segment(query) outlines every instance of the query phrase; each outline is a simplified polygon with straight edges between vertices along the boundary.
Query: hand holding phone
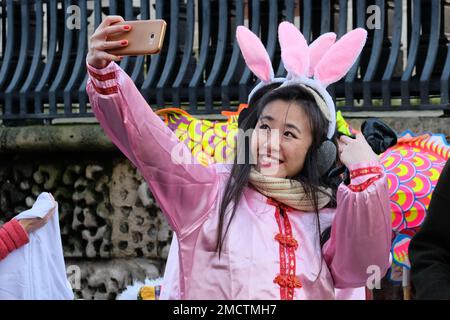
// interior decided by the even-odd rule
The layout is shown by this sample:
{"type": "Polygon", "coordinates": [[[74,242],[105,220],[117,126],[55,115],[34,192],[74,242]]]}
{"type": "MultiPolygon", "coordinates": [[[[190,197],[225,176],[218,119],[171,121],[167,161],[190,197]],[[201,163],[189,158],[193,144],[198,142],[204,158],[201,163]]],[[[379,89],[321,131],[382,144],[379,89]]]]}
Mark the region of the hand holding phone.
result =
{"type": "Polygon", "coordinates": [[[110,61],[120,61],[123,55],[131,55],[152,54],[157,53],[161,50],[165,33],[166,23],[162,20],[129,21],[127,22],[120,16],[108,16],[103,20],[89,40],[89,50],[87,56],[87,61],[89,65],[99,69],[106,67],[110,61]],[[144,37],[150,40],[144,42],[144,37]]]}
{"type": "Polygon", "coordinates": [[[128,41],[128,45],[108,50],[110,54],[122,56],[129,55],[129,56],[138,55],[156,54],[160,52],[162,47],[166,28],[166,22],[163,20],[139,20],[135,21],[126,21],[115,24],[115,25],[130,26],[131,30],[122,34],[112,34],[108,36],[107,41],[128,41]]]}

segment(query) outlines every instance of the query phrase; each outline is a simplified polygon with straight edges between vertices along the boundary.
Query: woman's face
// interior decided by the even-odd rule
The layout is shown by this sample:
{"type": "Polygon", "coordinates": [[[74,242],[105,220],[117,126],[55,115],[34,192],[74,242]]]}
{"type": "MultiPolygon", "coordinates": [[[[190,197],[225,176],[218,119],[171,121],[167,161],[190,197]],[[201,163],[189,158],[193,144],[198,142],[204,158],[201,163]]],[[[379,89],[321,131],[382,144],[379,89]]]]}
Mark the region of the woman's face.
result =
{"type": "Polygon", "coordinates": [[[300,106],[295,103],[288,102],[280,100],[276,100],[269,103],[264,109],[257,123],[254,131],[252,135],[252,147],[253,163],[256,163],[256,170],[265,175],[274,177],[283,178],[292,177],[298,174],[303,168],[306,155],[312,143],[312,135],[309,120],[306,114],[300,106]]]}

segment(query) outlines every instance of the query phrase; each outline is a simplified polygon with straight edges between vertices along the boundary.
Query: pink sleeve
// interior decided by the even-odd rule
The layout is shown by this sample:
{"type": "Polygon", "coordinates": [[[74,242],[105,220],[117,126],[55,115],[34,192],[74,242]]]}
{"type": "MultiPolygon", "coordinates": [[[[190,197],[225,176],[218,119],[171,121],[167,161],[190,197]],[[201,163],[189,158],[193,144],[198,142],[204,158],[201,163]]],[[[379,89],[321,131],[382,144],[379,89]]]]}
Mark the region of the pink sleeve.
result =
{"type": "Polygon", "coordinates": [[[151,109],[130,78],[116,63],[112,62],[104,69],[97,69],[87,64],[89,75],[87,86],[87,91],[92,108],[100,124],[113,143],[120,149],[142,174],[171,226],[181,239],[185,234],[198,226],[214,203],[218,193],[218,176],[213,166],[206,167],[198,163],[192,156],[189,150],[151,109]]]}
{"type": "MultiPolygon", "coordinates": [[[[381,165],[376,162],[367,162],[349,167],[350,171],[363,168],[375,167],[382,170],[381,178],[373,182],[365,189],[359,192],[352,191],[348,186],[341,184],[337,193],[337,211],[332,225],[330,238],[323,247],[324,256],[333,276],[336,288],[353,288],[365,286],[368,278],[374,274],[372,267],[380,271],[380,277],[384,276],[389,266],[389,256],[391,241],[391,221],[387,178],[381,165]]],[[[352,185],[360,184],[370,180],[376,174],[368,174],[352,179],[352,185]]]]}
{"type": "Polygon", "coordinates": [[[166,263],[160,297],[161,300],[181,300],[180,274],[181,270],[180,265],[179,249],[178,240],[174,233],[170,247],[169,254],[166,263]]]}
{"type": "Polygon", "coordinates": [[[12,219],[11,221],[7,223],[2,227],[0,229],[0,260],[4,259],[8,254],[14,250],[19,248],[29,242],[29,238],[27,233],[19,223],[16,219],[12,219]]]}

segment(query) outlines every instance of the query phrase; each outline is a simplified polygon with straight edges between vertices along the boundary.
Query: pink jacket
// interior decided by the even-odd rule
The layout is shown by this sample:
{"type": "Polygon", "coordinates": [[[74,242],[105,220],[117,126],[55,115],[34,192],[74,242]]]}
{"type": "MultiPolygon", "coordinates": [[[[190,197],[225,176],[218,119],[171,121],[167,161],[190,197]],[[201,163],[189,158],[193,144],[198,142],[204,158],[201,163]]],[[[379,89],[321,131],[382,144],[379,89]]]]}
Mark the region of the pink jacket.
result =
{"type": "MultiPolygon", "coordinates": [[[[128,75],[112,61],[107,67],[99,70],[88,65],[89,76],[87,90],[93,110],[105,132],[143,175],[158,203],[178,237],[180,264],[180,294],[182,299],[280,299],[280,286],[273,281],[280,271],[280,256],[279,243],[273,238],[280,231],[274,215],[276,207],[268,203],[268,199],[251,187],[246,187],[229,231],[220,260],[215,251],[219,207],[229,172],[228,165],[217,165],[205,167],[197,163],[189,164],[173,161],[172,151],[191,157],[188,149],[150,108],[128,75]]],[[[354,192],[344,185],[340,185],[337,196],[338,209],[322,209],[319,214],[322,230],[332,224],[332,235],[321,251],[315,213],[295,211],[289,213],[293,236],[297,239],[299,246],[295,252],[296,274],[302,285],[294,290],[294,299],[335,299],[335,288],[353,288],[365,286],[369,276],[368,267],[374,266],[379,268],[380,276],[384,275],[389,266],[389,254],[391,234],[390,212],[387,181],[384,175],[362,192],[354,192]]],[[[377,163],[363,163],[350,169],[372,166],[381,166],[377,163]]],[[[371,176],[367,175],[358,178],[358,184],[371,176]]]]}
{"type": "Polygon", "coordinates": [[[19,223],[16,219],[13,219],[7,223],[2,227],[0,227],[0,261],[8,256],[10,252],[28,243],[29,242],[29,238],[27,233],[24,229],[19,223]]]}

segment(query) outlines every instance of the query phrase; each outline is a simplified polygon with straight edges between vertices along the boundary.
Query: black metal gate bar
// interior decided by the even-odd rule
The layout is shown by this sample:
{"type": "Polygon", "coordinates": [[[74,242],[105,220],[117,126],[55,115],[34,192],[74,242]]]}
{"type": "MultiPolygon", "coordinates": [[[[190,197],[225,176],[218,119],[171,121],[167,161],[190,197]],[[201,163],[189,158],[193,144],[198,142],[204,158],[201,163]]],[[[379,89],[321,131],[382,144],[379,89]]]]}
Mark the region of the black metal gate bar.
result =
{"type": "MultiPolygon", "coordinates": [[[[87,101],[86,86],[88,77],[86,72],[84,78],[79,87],[77,93],[79,101],[79,110],[80,116],[86,115],[87,116],[91,115],[92,114],[87,111],[87,101]]],[[[101,0],[94,0],[94,26],[96,29],[101,22],[102,18],[102,13],[101,0]]]]}
{"type": "Polygon", "coordinates": [[[431,24],[429,39],[429,43],[427,53],[425,60],[425,64],[420,78],[420,98],[422,104],[429,104],[429,81],[434,68],[438,51],[441,21],[441,10],[440,0],[430,0],[431,10],[431,15],[429,20],[431,24]]]}
{"type": "MultiPolygon", "coordinates": [[[[18,33],[14,25],[15,20],[14,17],[14,6],[13,0],[8,0],[6,3],[6,11],[4,6],[3,9],[3,20],[5,16],[10,17],[7,19],[7,35],[9,40],[6,41],[6,46],[2,60],[2,64],[0,70],[0,88],[2,96],[2,100],[4,101],[4,91],[11,76],[14,71],[12,69],[14,65],[13,61],[13,57],[14,47],[18,33]]],[[[4,108],[4,114],[7,115],[13,114],[9,104],[9,108],[4,108]]],[[[5,37],[3,40],[5,41],[5,37]]]]}
{"type": "Polygon", "coordinates": [[[408,54],[407,65],[401,79],[401,101],[402,105],[410,105],[410,83],[413,71],[414,70],[418,53],[420,37],[420,30],[421,24],[417,22],[421,20],[421,0],[413,0],[412,6],[413,12],[411,27],[411,39],[409,43],[408,50],[408,54]]]}
{"type": "MultiPolygon", "coordinates": [[[[143,80],[144,74],[143,72],[145,60],[145,56],[141,55],[142,56],[134,57],[135,61],[133,70],[131,74],[131,79],[139,86],[141,85],[143,80]]],[[[147,1],[141,0],[140,3],[140,15],[141,13],[140,19],[142,20],[146,20],[150,19],[150,11],[149,2],[147,1]]]]}
{"type": "Polygon", "coordinates": [[[19,55],[16,69],[10,82],[6,89],[5,94],[5,107],[8,112],[12,112],[16,113],[25,114],[25,110],[14,108],[13,112],[13,95],[17,92],[21,82],[25,77],[27,70],[27,55],[29,48],[29,37],[31,37],[30,26],[30,16],[27,3],[22,1],[20,4],[20,19],[21,25],[20,40],[19,55]]]}
{"type": "Polygon", "coordinates": [[[184,43],[183,54],[178,73],[176,77],[172,86],[172,95],[173,105],[181,106],[181,96],[180,98],[183,83],[187,77],[188,68],[190,63],[193,58],[193,49],[195,26],[195,4],[194,0],[188,0],[186,6],[186,28],[184,34],[184,43]]]}
{"type": "Polygon", "coordinates": [[[166,59],[161,76],[156,86],[157,90],[156,97],[157,95],[157,104],[160,108],[164,107],[166,99],[165,98],[165,87],[170,86],[169,79],[173,72],[176,65],[176,61],[178,48],[179,22],[179,5],[178,0],[170,0],[170,19],[171,23],[168,27],[169,39],[168,50],[166,54],[166,59]]]}
{"type": "Polygon", "coordinates": [[[57,26],[58,22],[57,17],[57,0],[50,0],[47,6],[48,19],[47,20],[47,35],[48,39],[47,50],[47,60],[43,71],[42,76],[39,81],[34,90],[35,114],[40,114],[44,112],[44,102],[48,101],[48,87],[51,80],[52,72],[56,67],[57,60],[56,56],[57,44],[57,26]]]}
{"type": "Polygon", "coordinates": [[[330,27],[331,21],[330,22],[331,16],[330,18],[331,13],[331,9],[330,0],[322,0],[321,3],[321,22],[320,33],[322,34],[330,31],[330,27]]]}
{"type": "Polygon", "coordinates": [[[314,2],[311,0],[303,0],[303,6],[300,7],[300,13],[301,19],[299,28],[301,28],[301,30],[306,40],[310,40],[311,39],[312,31],[312,22],[313,12],[312,8],[314,2]]]}
{"type": "Polygon", "coordinates": [[[447,48],[447,56],[440,81],[441,81],[441,89],[440,87],[441,93],[441,104],[446,105],[448,105],[450,101],[449,100],[449,92],[450,64],[450,45],[448,45],[447,48]]]}
{"type": "Polygon", "coordinates": [[[2,42],[0,52],[0,116],[4,124],[24,123],[26,119],[42,119],[92,117],[85,89],[87,80],[85,58],[90,30],[98,26],[105,14],[121,14],[126,20],[155,18],[164,19],[169,23],[162,53],[151,56],[126,57],[119,64],[128,73],[148,102],[155,108],[172,106],[185,108],[192,114],[209,114],[237,108],[239,103],[246,103],[247,96],[257,80],[245,66],[235,38],[235,28],[247,19],[251,30],[260,36],[272,60],[276,76],[284,76],[286,72],[281,60],[277,36],[280,21],[293,21],[301,30],[307,40],[311,42],[324,32],[333,31],[340,37],[346,33],[349,19],[353,21],[351,28],[362,27],[368,29],[368,41],[360,57],[345,78],[329,88],[332,95],[338,102],[338,109],[348,111],[450,110],[449,97],[450,60],[449,38],[445,33],[450,17],[443,15],[450,5],[448,1],[394,0],[320,0],[156,0],[152,9],[148,0],[142,0],[134,8],[132,0],[103,2],[99,0],[80,1],[72,0],[34,0],[24,1],[6,0],[1,2],[2,42]],[[380,14],[380,28],[373,29],[367,23],[369,14],[368,5],[375,5],[380,14]],[[77,6],[81,23],[80,28],[70,28],[66,25],[71,6],[77,6]],[[405,44],[402,35],[405,29],[407,33],[405,44]],[[94,24],[88,30],[88,21],[94,24]]]}
{"type": "Polygon", "coordinates": [[[386,9],[382,0],[378,0],[374,3],[380,8],[381,17],[380,15],[380,28],[373,31],[374,34],[369,62],[366,72],[363,79],[363,97],[365,106],[372,107],[372,84],[375,78],[375,74],[377,71],[383,47],[383,36],[386,27],[385,14],[386,9]]]}
{"type": "MultiPolygon", "coordinates": [[[[251,26],[250,28],[255,34],[259,34],[260,30],[260,1],[256,0],[252,0],[251,13],[250,17],[252,18],[250,22],[251,26]]],[[[246,66],[244,72],[239,82],[239,101],[246,101],[249,92],[248,85],[252,76],[251,72],[246,66]]]]}
{"type": "Polygon", "coordinates": [[[73,72],[64,90],[64,108],[66,114],[72,113],[72,97],[75,96],[76,98],[76,86],[80,81],[86,75],[85,56],[85,52],[87,52],[87,5],[85,1],[80,1],[80,30],[76,33],[78,33],[78,39],[77,52],[73,72]]]}
{"type": "MultiPolygon", "coordinates": [[[[345,99],[347,107],[352,108],[354,107],[355,91],[359,91],[358,85],[355,85],[358,81],[357,76],[358,70],[360,66],[361,56],[359,56],[354,65],[350,70],[345,78],[345,99]]],[[[360,27],[364,28],[366,20],[365,21],[366,13],[366,1],[364,0],[357,1],[356,14],[356,27],[360,27]]]]}
{"type": "MultiPolygon", "coordinates": [[[[285,6],[285,15],[284,20],[289,22],[294,23],[295,13],[295,1],[291,0],[285,0],[284,4],[285,6]]],[[[281,77],[286,74],[286,71],[282,62],[280,58],[280,62],[276,70],[274,65],[274,71],[277,77],[281,77]]]]}
{"type": "Polygon", "coordinates": [[[33,56],[29,73],[24,83],[20,89],[19,95],[20,97],[20,114],[25,114],[29,111],[26,109],[32,109],[34,107],[29,97],[32,93],[33,86],[35,86],[38,79],[41,60],[41,55],[43,44],[43,26],[44,28],[43,5],[42,0],[36,0],[35,5],[35,12],[36,28],[34,38],[34,45],[33,56]]]}
{"type": "Polygon", "coordinates": [[[73,71],[73,69],[69,69],[71,60],[72,51],[74,34],[70,29],[66,27],[65,23],[69,17],[69,13],[67,13],[67,8],[71,5],[70,0],[64,0],[63,9],[64,18],[63,23],[61,23],[56,27],[64,29],[64,39],[62,43],[59,44],[62,46],[62,55],[56,75],[54,80],[50,86],[49,93],[49,103],[50,115],[58,114],[57,105],[62,95],[62,91],[61,87],[66,80],[68,74],[73,71]]]}
{"type": "MultiPolygon", "coordinates": [[[[150,61],[150,66],[147,70],[146,78],[145,78],[143,83],[141,87],[141,92],[146,100],[149,101],[151,96],[153,96],[155,92],[153,89],[157,81],[158,72],[160,68],[158,67],[163,63],[162,61],[164,58],[162,53],[155,55],[148,58],[149,63],[150,61]]],[[[164,7],[165,1],[156,1],[156,8],[155,19],[162,19],[163,17],[164,7]]],[[[167,38],[165,42],[167,43],[167,38]]]]}
{"type": "Polygon", "coordinates": [[[202,0],[201,3],[202,7],[201,12],[202,25],[201,30],[199,25],[199,36],[201,33],[201,41],[199,51],[199,59],[195,71],[189,84],[189,95],[190,111],[195,113],[198,100],[198,93],[204,88],[201,85],[204,69],[205,69],[208,56],[208,53],[210,49],[210,34],[211,30],[210,11],[210,0],[202,0]]]}
{"type": "MultiPolygon", "coordinates": [[[[226,53],[228,32],[228,22],[229,20],[227,16],[228,10],[228,1],[220,1],[219,4],[218,16],[219,14],[218,22],[218,26],[216,50],[215,54],[213,58],[213,64],[209,75],[206,80],[205,87],[205,113],[212,113],[212,108],[214,101],[214,88],[221,88],[217,84],[219,75],[223,67],[226,53]]],[[[220,95],[218,98],[220,99],[220,95]]]]}
{"type": "MultiPolygon", "coordinates": [[[[243,66],[243,61],[241,53],[238,45],[236,41],[233,41],[233,46],[231,58],[225,75],[223,80],[221,84],[221,97],[222,105],[225,109],[230,107],[230,96],[232,92],[237,92],[235,89],[236,85],[232,83],[235,77],[239,77],[242,72],[243,66]]],[[[235,16],[236,25],[244,25],[244,0],[236,0],[235,2],[235,6],[236,18],[235,16]]]]}
{"type": "Polygon", "coordinates": [[[402,0],[395,0],[394,7],[393,25],[391,45],[390,52],[386,67],[384,73],[382,77],[382,97],[384,106],[389,106],[392,97],[391,90],[391,82],[394,72],[400,53],[401,47],[402,25],[403,14],[402,13],[402,0]]]}

